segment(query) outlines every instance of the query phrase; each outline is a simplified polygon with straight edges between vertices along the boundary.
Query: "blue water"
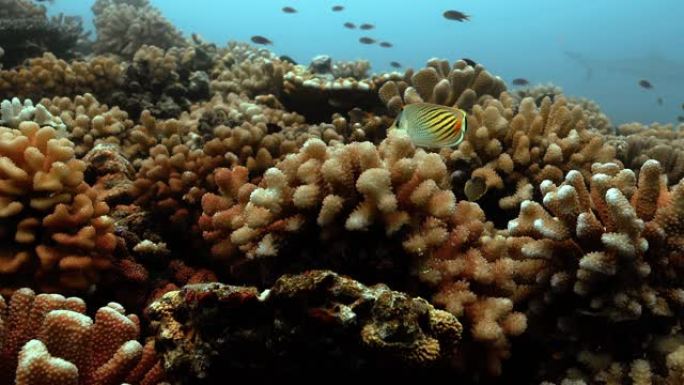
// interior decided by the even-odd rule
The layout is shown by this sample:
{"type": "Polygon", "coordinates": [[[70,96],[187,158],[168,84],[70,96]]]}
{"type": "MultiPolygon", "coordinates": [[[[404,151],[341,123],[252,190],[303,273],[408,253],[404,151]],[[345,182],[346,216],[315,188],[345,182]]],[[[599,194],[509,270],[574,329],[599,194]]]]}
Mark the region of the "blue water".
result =
{"type": "MultiPolygon", "coordinates": [[[[614,123],[636,121],[670,123],[684,113],[681,107],[684,102],[684,6],[683,0],[660,0],[649,2],[641,0],[596,0],[588,1],[566,0],[449,0],[348,0],[330,1],[298,0],[284,1],[262,0],[151,0],[168,19],[187,34],[194,32],[215,43],[224,44],[229,40],[249,41],[250,35],[264,35],[274,42],[273,50],[278,54],[286,54],[305,64],[315,55],[325,53],[338,60],[367,59],[373,64],[372,71],[390,71],[389,61],[398,61],[406,67],[420,68],[431,56],[452,60],[467,57],[483,64],[493,73],[509,81],[521,76],[535,83],[551,82],[562,87],[567,95],[587,97],[596,100],[614,123]],[[472,16],[469,22],[460,23],[444,19],[441,13],[447,9],[455,9],[472,16]],[[361,45],[358,40],[362,35],[394,43],[394,48],[361,45]],[[376,28],[370,31],[348,30],[341,25],[347,22],[375,24],[376,28]],[[640,79],[648,79],[655,87],[651,90],[642,89],[637,84],[640,79]],[[291,6],[299,10],[295,15],[281,12],[282,6],[291,6]],[[331,7],[338,4],[346,8],[341,12],[332,12],[331,7]],[[571,59],[565,52],[576,53],[580,59],[571,59]],[[664,100],[662,107],[655,101],[660,97],[664,100]]],[[[89,21],[92,1],[56,0],[50,11],[82,15],[89,21]]]]}

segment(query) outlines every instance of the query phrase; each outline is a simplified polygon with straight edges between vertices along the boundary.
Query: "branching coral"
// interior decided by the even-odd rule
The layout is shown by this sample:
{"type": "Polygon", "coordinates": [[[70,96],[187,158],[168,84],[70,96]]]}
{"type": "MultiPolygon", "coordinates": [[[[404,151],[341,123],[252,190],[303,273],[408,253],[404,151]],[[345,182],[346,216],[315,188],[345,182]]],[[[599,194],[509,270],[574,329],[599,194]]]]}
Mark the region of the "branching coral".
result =
{"type": "Polygon", "coordinates": [[[465,139],[456,150],[445,155],[459,167],[472,170],[468,182],[455,188],[463,188],[466,196],[472,200],[480,200],[486,208],[489,200],[498,201],[498,206],[505,210],[516,209],[522,200],[530,198],[530,189],[524,181],[529,181],[533,187],[547,179],[559,184],[565,172],[576,169],[588,177],[592,163],[613,161],[615,157],[615,149],[604,142],[604,137],[588,128],[583,111],[578,105],[570,110],[564,97],[557,97],[553,103],[546,97],[538,108],[532,98],[524,98],[515,112],[513,102],[504,92],[500,100],[490,99],[473,107],[472,113],[468,115],[468,131],[465,139]]]}
{"type": "Polygon", "coordinates": [[[136,315],[125,315],[125,310],[118,303],[111,303],[97,311],[94,320],[85,315],[86,306],[82,299],[74,297],[68,298],[55,294],[36,294],[29,289],[20,289],[14,293],[8,304],[0,296],[0,383],[15,383],[19,385],[86,384],[113,385],[125,382],[131,384],[157,384],[164,379],[163,368],[156,357],[153,340],[143,346],[138,342],[140,321],[136,315]]]}
{"type": "Polygon", "coordinates": [[[217,284],[190,285],[181,290],[168,293],[149,307],[147,311],[159,341],[158,345],[170,378],[178,384],[213,383],[235,368],[310,369],[331,368],[411,368],[432,366],[447,362],[460,338],[461,325],[453,315],[433,308],[427,301],[394,291],[383,285],[367,287],[352,279],[327,271],[311,271],[304,274],[283,276],[270,289],[260,293],[255,287],[242,287],[217,284]]]}
{"type": "Polygon", "coordinates": [[[188,110],[192,101],[209,97],[209,77],[205,71],[209,70],[212,64],[205,47],[198,45],[193,47],[162,49],[155,46],[142,45],[135,53],[132,60],[125,70],[122,87],[104,98],[111,104],[119,106],[134,117],[138,117],[143,110],[148,110],[156,117],[178,117],[182,111],[188,110]]]}
{"type": "MultiPolygon", "coordinates": [[[[611,163],[593,165],[590,183],[577,171],[570,171],[560,185],[545,180],[541,185],[544,206],[528,200],[523,204],[518,218],[509,223],[510,235],[526,240],[519,249],[523,256],[544,260],[553,265],[548,280],[549,289],[533,309],[532,316],[545,318],[555,314],[558,331],[577,340],[571,348],[566,348],[566,356],[602,344],[604,353],[619,355],[630,361],[642,356],[624,356],[626,352],[635,353],[634,346],[643,346],[666,325],[676,322],[684,306],[684,289],[681,285],[683,252],[681,240],[684,229],[684,213],[681,208],[684,201],[684,181],[669,190],[658,161],[648,160],[640,169],[638,182],[634,172],[611,163]],[[607,341],[595,332],[606,325],[615,330],[629,328],[631,336],[621,341],[607,341]]],[[[566,340],[558,334],[558,340],[566,340]]]]}
{"type": "Polygon", "coordinates": [[[25,99],[23,103],[17,98],[10,100],[3,100],[0,104],[0,125],[12,128],[17,128],[20,123],[26,121],[33,121],[42,126],[51,126],[58,129],[66,128],[61,119],[52,115],[43,104],[34,105],[30,99],[25,99]]]}
{"type": "Polygon", "coordinates": [[[489,95],[496,97],[506,89],[504,81],[492,75],[480,65],[471,66],[461,59],[450,66],[447,60],[431,59],[424,68],[416,72],[412,70],[406,71],[403,80],[390,81],[382,85],[379,91],[380,98],[387,106],[391,113],[397,114],[403,104],[426,102],[451,106],[455,105],[468,111],[482,96],[489,95]]]}
{"type": "Polygon", "coordinates": [[[32,98],[34,100],[39,100],[44,97],[72,97],[86,93],[91,93],[98,95],[109,93],[121,84],[123,69],[118,61],[109,57],[97,56],[86,61],[77,60],[69,62],[56,58],[52,53],[46,53],[42,56],[30,59],[23,65],[13,69],[0,71],[0,96],[9,98],[18,97],[32,98]]]}
{"type": "Polygon", "coordinates": [[[369,142],[355,143],[337,147],[327,147],[323,141],[310,138],[297,154],[286,157],[273,168],[267,170],[259,186],[248,183],[248,170],[243,167],[216,170],[214,178],[223,195],[207,194],[202,198],[204,214],[200,222],[207,240],[214,243],[213,253],[218,258],[256,258],[277,255],[282,240],[308,226],[332,227],[341,225],[347,231],[363,231],[376,224],[380,224],[389,236],[411,223],[416,238],[408,243],[413,251],[419,251],[433,243],[439,243],[439,237],[425,239],[419,236],[419,223],[433,217],[435,222],[448,217],[455,208],[455,198],[447,188],[446,166],[437,155],[417,152],[406,137],[394,137],[379,149],[369,142]]]}
{"type": "Polygon", "coordinates": [[[97,53],[112,53],[127,58],[132,57],[139,48],[147,43],[165,49],[172,47],[180,47],[186,45],[181,33],[161,15],[160,11],[149,4],[147,0],[133,2],[125,0],[97,0],[92,8],[95,15],[94,23],[96,28],[97,38],[94,47],[97,53]]]}
{"type": "Polygon", "coordinates": [[[36,122],[22,122],[17,130],[0,126],[0,226],[2,237],[2,251],[0,255],[0,273],[2,277],[2,289],[6,291],[29,282],[44,290],[86,290],[91,285],[97,282],[99,273],[111,267],[110,255],[115,245],[111,219],[106,215],[110,209],[105,203],[97,200],[95,192],[83,180],[84,163],[74,157],[73,143],[59,136],[53,127],[40,127],[36,122]]]}
{"type": "Polygon", "coordinates": [[[649,159],[654,159],[659,161],[667,174],[669,183],[677,183],[684,175],[684,135],[681,127],[677,128],[670,125],[652,124],[648,126],[638,123],[628,123],[618,127],[616,136],[610,137],[609,141],[618,148],[618,158],[631,168],[638,169],[649,159]]]}
{"type": "Polygon", "coordinates": [[[44,107],[52,114],[60,118],[61,122],[67,127],[68,137],[75,145],[76,156],[81,157],[98,143],[103,142],[122,146],[126,140],[133,125],[133,121],[128,118],[128,114],[117,107],[109,109],[106,104],[102,104],[90,93],[78,95],[73,98],[57,97],[50,99],[44,98],[39,105],[44,107]]]}
{"type": "Polygon", "coordinates": [[[210,73],[210,82],[212,94],[217,92],[226,95],[230,93],[245,94],[252,97],[267,94],[279,94],[283,86],[283,75],[293,66],[289,63],[278,59],[269,50],[259,49],[243,43],[229,42],[227,47],[220,50],[210,73]]]}

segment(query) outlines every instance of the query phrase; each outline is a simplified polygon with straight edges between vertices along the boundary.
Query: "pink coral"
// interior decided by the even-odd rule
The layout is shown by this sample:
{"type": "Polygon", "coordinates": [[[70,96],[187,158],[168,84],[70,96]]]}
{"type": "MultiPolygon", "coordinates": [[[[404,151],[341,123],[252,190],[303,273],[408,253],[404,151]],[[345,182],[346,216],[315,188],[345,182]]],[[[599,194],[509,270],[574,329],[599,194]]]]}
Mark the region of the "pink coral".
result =
{"type": "Polygon", "coordinates": [[[27,288],[15,291],[9,302],[9,307],[5,308],[4,300],[0,297],[0,382],[7,383],[16,375],[15,383],[20,385],[85,384],[119,384],[125,381],[132,384],[155,384],[163,380],[163,373],[154,354],[153,341],[143,347],[137,340],[139,336],[139,321],[136,315],[126,315],[123,308],[114,302],[98,310],[94,321],[85,314],[85,303],[79,298],[68,298],[55,294],[36,294],[27,288]]]}

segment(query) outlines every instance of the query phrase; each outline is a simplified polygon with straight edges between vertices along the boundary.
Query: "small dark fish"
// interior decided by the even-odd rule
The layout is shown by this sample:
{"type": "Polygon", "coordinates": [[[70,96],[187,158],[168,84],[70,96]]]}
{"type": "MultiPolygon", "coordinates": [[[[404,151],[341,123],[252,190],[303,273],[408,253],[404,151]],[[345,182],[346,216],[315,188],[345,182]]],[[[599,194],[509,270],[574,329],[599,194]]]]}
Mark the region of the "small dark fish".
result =
{"type": "Polygon", "coordinates": [[[356,25],[355,24],[350,22],[346,22],[345,24],[344,22],[344,27],[350,29],[356,29],[356,25]]]}
{"type": "Polygon", "coordinates": [[[512,80],[512,84],[515,85],[520,86],[524,86],[529,84],[529,82],[527,79],[521,78],[517,78],[512,80]]]}
{"type": "Polygon", "coordinates": [[[646,89],[652,89],[653,87],[653,85],[647,80],[642,80],[644,79],[640,80],[639,79],[638,85],[643,88],[646,89]]]}
{"type": "Polygon", "coordinates": [[[477,65],[477,63],[471,59],[467,58],[463,58],[460,60],[462,60],[468,64],[469,66],[473,66],[473,67],[477,65]]]}
{"type": "Polygon", "coordinates": [[[443,13],[443,17],[449,20],[460,21],[458,22],[469,21],[470,16],[463,13],[459,11],[453,10],[448,10],[443,13]]]}
{"type": "Polygon", "coordinates": [[[340,12],[340,11],[344,10],[344,7],[340,5],[336,5],[332,7],[332,11],[336,12],[340,12]]]}
{"type": "Polygon", "coordinates": [[[678,122],[684,122],[684,116],[678,116],[677,118],[678,122]]]}
{"type": "Polygon", "coordinates": [[[363,44],[374,44],[376,41],[373,39],[369,37],[361,37],[360,39],[359,37],[359,42],[363,44]]]}
{"type": "Polygon", "coordinates": [[[294,65],[297,65],[297,62],[293,59],[290,57],[286,55],[282,55],[278,58],[283,61],[288,62],[294,65]]]}
{"type": "Polygon", "coordinates": [[[681,106],[682,109],[684,109],[684,102],[681,106]]]}
{"type": "Polygon", "coordinates": [[[253,43],[265,45],[271,45],[273,44],[272,41],[265,37],[257,35],[251,37],[251,40],[253,43]]]}
{"type": "Polygon", "coordinates": [[[359,28],[362,30],[370,30],[375,28],[375,26],[371,24],[365,23],[363,24],[361,24],[359,28]]]}
{"type": "Polygon", "coordinates": [[[393,44],[389,42],[380,42],[379,45],[384,48],[389,48],[393,47],[393,44]]]}
{"type": "Polygon", "coordinates": [[[390,66],[394,68],[401,68],[402,66],[399,62],[393,61],[391,63],[390,61],[390,66]]]}
{"type": "Polygon", "coordinates": [[[282,11],[285,13],[297,13],[297,10],[295,8],[288,6],[286,6],[282,8],[282,11]]]}
{"type": "Polygon", "coordinates": [[[663,99],[660,97],[658,97],[657,100],[657,104],[660,106],[664,105],[663,104],[663,99]]]}

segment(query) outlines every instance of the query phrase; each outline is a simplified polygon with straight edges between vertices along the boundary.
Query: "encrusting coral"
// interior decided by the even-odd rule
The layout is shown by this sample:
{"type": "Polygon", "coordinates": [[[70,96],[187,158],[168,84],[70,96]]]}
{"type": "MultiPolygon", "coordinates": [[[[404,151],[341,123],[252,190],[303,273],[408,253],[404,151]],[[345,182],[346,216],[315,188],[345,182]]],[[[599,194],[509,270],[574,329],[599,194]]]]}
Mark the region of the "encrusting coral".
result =
{"type": "Polygon", "coordinates": [[[19,385],[116,385],[124,382],[134,385],[149,385],[161,383],[165,376],[151,340],[143,346],[137,341],[140,336],[140,321],[136,315],[126,315],[123,306],[112,302],[96,311],[94,320],[85,314],[86,305],[79,297],[66,298],[57,294],[35,294],[31,289],[16,290],[7,304],[0,295],[0,383],[5,384],[13,383],[19,385]]]}
{"type": "Polygon", "coordinates": [[[436,309],[424,300],[393,291],[383,284],[368,287],[352,279],[327,271],[314,270],[303,274],[282,276],[271,288],[261,292],[257,288],[214,284],[189,285],[180,290],[167,293],[148,308],[147,312],[158,339],[158,348],[169,377],[175,384],[195,384],[214,383],[237,368],[268,368],[281,371],[328,368],[360,369],[433,367],[447,362],[460,338],[462,328],[457,318],[447,312],[436,309]]]}

